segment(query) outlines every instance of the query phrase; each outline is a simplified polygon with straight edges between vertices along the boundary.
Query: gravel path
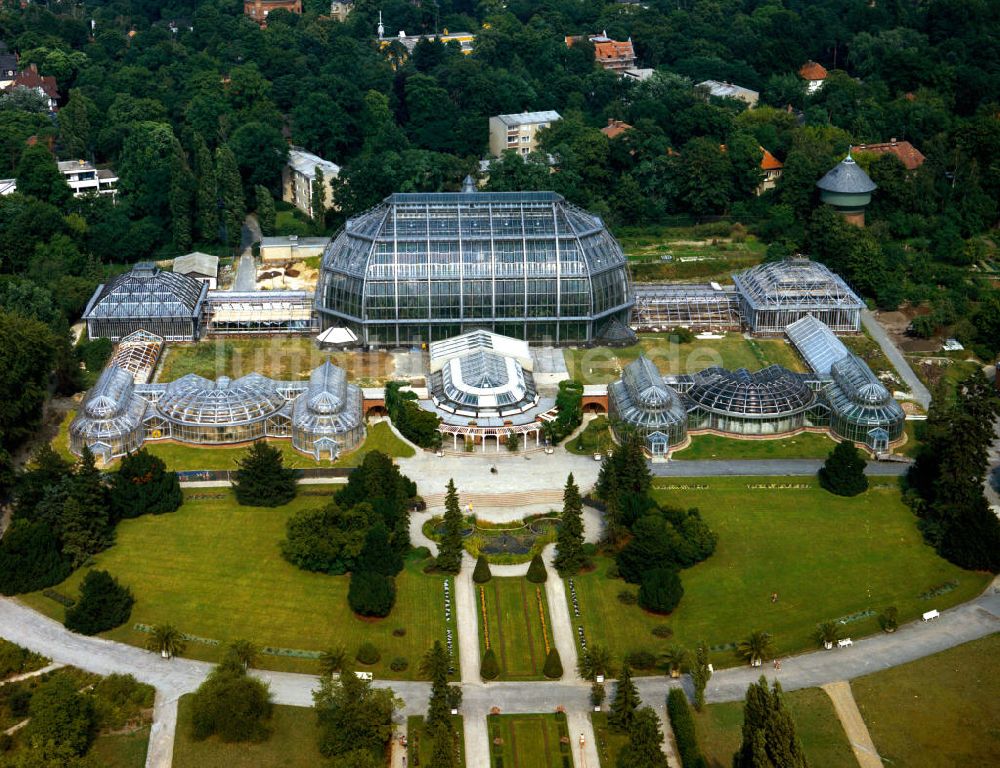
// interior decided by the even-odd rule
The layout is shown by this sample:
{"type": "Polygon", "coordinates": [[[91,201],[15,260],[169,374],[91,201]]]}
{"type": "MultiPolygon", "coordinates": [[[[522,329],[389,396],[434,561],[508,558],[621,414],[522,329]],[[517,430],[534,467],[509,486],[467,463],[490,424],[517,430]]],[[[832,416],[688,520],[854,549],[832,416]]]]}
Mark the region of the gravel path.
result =
{"type": "Polygon", "coordinates": [[[868,310],[864,309],[861,313],[862,324],[872,337],[879,345],[886,356],[894,366],[909,388],[915,401],[926,411],[929,407],[931,400],[931,394],[927,388],[916,375],[905,358],[873,314],[868,310]]]}
{"type": "Polygon", "coordinates": [[[854,698],[849,681],[839,681],[821,686],[832,701],[834,708],[849,741],[860,768],[882,768],[882,762],[854,698]]]}

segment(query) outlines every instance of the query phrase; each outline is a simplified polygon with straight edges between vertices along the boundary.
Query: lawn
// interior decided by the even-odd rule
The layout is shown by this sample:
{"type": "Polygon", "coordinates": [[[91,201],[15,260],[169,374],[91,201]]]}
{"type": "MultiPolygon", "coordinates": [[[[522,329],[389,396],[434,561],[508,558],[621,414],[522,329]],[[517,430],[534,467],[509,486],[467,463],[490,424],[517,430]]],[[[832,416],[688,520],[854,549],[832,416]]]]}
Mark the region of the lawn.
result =
{"type": "Polygon", "coordinates": [[[146,758],[150,733],[150,727],[146,726],[132,733],[98,736],[88,754],[95,757],[100,765],[104,768],[145,768],[146,758]]]}
{"type": "Polygon", "coordinates": [[[513,715],[489,715],[488,720],[489,732],[491,744],[492,764],[496,768],[565,768],[573,765],[572,743],[563,713],[549,714],[513,715]]]}
{"type": "Polygon", "coordinates": [[[179,699],[177,728],[173,756],[173,768],[310,768],[327,763],[318,748],[318,733],[316,713],[310,708],[275,705],[273,709],[270,739],[261,743],[224,743],[214,736],[202,741],[196,741],[191,738],[191,694],[179,699]]]}
{"type": "Polygon", "coordinates": [[[572,453],[579,455],[591,454],[597,451],[604,451],[614,443],[609,428],[609,419],[605,416],[598,416],[590,421],[578,436],[566,444],[566,449],[572,453]]]}
{"type": "Polygon", "coordinates": [[[396,436],[387,421],[383,421],[368,425],[365,441],[359,448],[340,457],[334,462],[334,466],[353,467],[360,466],[368,452],[377,451],[394,458],[405,458],[412,457],[415,453],[414,448],[396,436]]]}
{"type": "MultiPolygon", "coordinates": [[[[283,560],[278,547],[285,534],[285,522],[294,511],[326,504],[331,489],[312,485],[304,494],[285,507],[268,509],[238,506],[230,492],[220,489],[186,493],[186,503],[175,513],[123,521],[117,528],[117,544],[94,559],[94,566],[111,572],[135,592],[136,602],[130,621],[105,636],[142,647],[148,636],[134,625],[174,624],[184,633],[218,643],[188,642],[185,656],[213,661],[221,659],[223,645],[243,637],[261,646],[298,651],[298,655],[262,655],[260,665],[272,669],[316,672],[317,664],[309,655],[329,647],[344,646],[352,656],[362,642],[371,641],[381,652],[381,660],[369,669],[379,678],[416,679],[418,660],[436,640],[445,640],[443,577],[422,574],[423,561],[411,557],[396,581],[398,594],[395,608],[388,618],[363,620],[352,614],[346,601],[349,577],[304,572],[283,560]],[[390,662],[404,657],[410,665],[402,672],[390,671],[390,662]]],[[[37,592],[23,597],[27,604],[61,621],[63,606],[37,592]]],[[[81,569],[55,589],[74,598],[84,574],[81,569]]]]}
{"type": "MultiPolygon", "coordinates": [[[[407,753],[410,766],[416,767],[427,765],[432,757],[433,743],[429,740],[423,740],[424,716],[409,716],[407,720],[407,753]]],[[[464,727],[462,715],[451,716],[451,724],[456,734],[456,747],[458,757],[456,763],[457,768],[464,768],[465,764],[464,746],[464,727]]]]}
{"type": "MultiPolygon", "coordinates": [[[[856,764],[848,739],[825,692],[817,688],[809,688],[785,694],[785,702],[796,724],[796,729],[810,766],[850,766],[856,764]]],[[[732,755],[740,745],[743,714],[743,702],[707,705],[702,713],[694,713],[699,744],[709,768],[728,768],[732,763],[732,755]]]]}
{"type": "Polygon", "coordinates": [[[795,371],[805,371],[805,366],[790,344],[781,339],[747,339],[743,334],[730,332],[720,339],[698,339],[681,345],[668,333],[641,334],[638,344],[623,348],[596,347],[589,349],[567,348],[563,352],[570,377],[587,384],[609,383],[620,375],[622,367],[643,354],[656,364],[663,374],[691,373],[716,365],[731,369],[743,368],[757,370],[776,363],[795,371]]]}
{"type": "Polygon", "coordinates": [[[744,238],[731,239],[731,225],[710,225],[712,232],[705,227],[666,227],[631,230],[620,235],[619,240],[628,259],[633,278],[637,281],[691,280],[706,281],[711,280],[730,281],[732,273],[760,263],[766,253],[766,246],[751,235],[744,238]]]}
{"type": "Polygon", "coordinates": [[[482,612],[482,601],[485,597],[486,627],[480,615],[480,652],[485,653],[488,633],[489,645],[496,654],[500,669],[500,680],[543,680],[542,671],[547,653],[545,637],[552,643],[552,626],[549,618],[544,586],[530,583],[523,577],[512,578],[494,578],[485,585],[478,585],[476,590],[482,612]]]}
{"type": "Polygon", "coordinates": [[[629,741],[628,735],[624,733],[618,733],[610,729],[607,720],[609,715],[605,712],[594,712],[591,716],[597,744],[598,754],[602,768],[615,768],[618,753],[629,741]]]}
{"type": "Polygon", "coordinates": [[[886,356],[877,342],[865,332],[859,335],[839,337],[848,349],[867,363],[871,370],[880,376],[886,372],[891,373],[895,380],[886,384],[890,392],[895,391],[909,392],[909,387],[886,356]]]}
{"type": "Polygon", "coordinates": [[[689,446],[671,454],[672,458],[683,460],[718,459],[825,459],[836,444],[828,435],[820,433],[802,432],[793,436],[777,439],[738,439],[711,434],[693,435],[689,446]]]}
{"type": "Polygon", "coordinates": [[[606,577],[610,560],[599,557],[596,570],[573,578],[580,608],[580,619],[589,642],[608,646],[619,656],[634,650],[660,651],[669,642],[692,648],[702,639],[712,648],[716,668],[739,664],[732,651],[733,645],[756,628],[773,634],[779,655],[812,649],[815,624],[827,620],[846,619],[845,635],[860,636],[878,631],[876,614],[887,605],[897,606],[901,622],[911,621],[930,608],[943,608],[969,600],[980,593],[990,581],[988,575],[961,570],[942,559],[922,541],[912,512],[903,504],[897,487],[882,482],[855,499],[835,496],[821,490],[813,478],[724,478],[658,479],[655,496],[660,503],[680,507],[697,507],[719,537],[716,553],[706,561],[681,573],[685,594],[677,610],[669,617],[651,614],[616,599],[626,583],[606,577]],[[653,628],[664,623],[673,629],[673,640],[663,641],[651,635],[653,628]],[[807,487],[775,488],[758,487],[783,484],[807,487]],[[772,591],[780,594],[777,604],[770,601],[772,591]]]}
{"type": "Polygon", "coordinates": [[[211,380],[223,375],[235,378],[254,372],[278,380],[299,381],[308,379],[309,373],[328,358],[346,371],[350,382],[363,386],[377,385],[392,377],[393,363],[391,355],[386,352],[330,351],[320,350],[310,337],[275,336],[266,338],[220,338],[191,343],[172,343],[167,346],[157,369],[156,382],[170,382],[192,372],[211,380]]]}
{"type": "Polygon", "coordinates": [[[886,765],[899,765],[914,768],[967,768],[996,765],[1000,749],[1000,666],[996,662],[1000,649],[1000,634],[993,635],[889,670],[852,680],[851,685],[857,703],[880,755],[886,765]]]}

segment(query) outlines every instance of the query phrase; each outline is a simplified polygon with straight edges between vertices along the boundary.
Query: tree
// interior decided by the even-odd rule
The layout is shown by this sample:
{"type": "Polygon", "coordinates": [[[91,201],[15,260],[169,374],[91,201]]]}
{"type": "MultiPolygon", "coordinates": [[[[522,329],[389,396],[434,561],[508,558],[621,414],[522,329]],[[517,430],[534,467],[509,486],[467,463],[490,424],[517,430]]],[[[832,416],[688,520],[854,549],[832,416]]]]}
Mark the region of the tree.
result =
{"type": "Polygon", "coordinates": [[[636,687],[632,680],[629,664],[625,662],[622,667],[615,691],[608,720],[609,727],[618,732],[629,732],[634,722],[636,711],[641,703],[636,687]]]}
{"type": "Polygon", "coordinates": [[[237,468],[233,485],[236,497],[240,505],[268,507],[281,506],[291,501],[296,495],[296,482],[293,470],[284,468],[282,451],[259,439],[237,462],[237,468]]]}
{"type": "Polygon", "coordinates": [[[842,496],[855,496],[868,489],[868,480],[864,473],[866,463],[863,455],[851,441],[843,441],[836,445],[819,471],[819,480],[822,487],[834,494],[842,496]]]}
{"type": "Polygon", "coordinates": [[[668,647],[660,657],[661,663],[665,666],[672,677],[678,677],[683,667],[687,662],[690,656],[688,650],[678,645],[673,645],[668,647]]]}
{"type": "Polygon", "coordinates": [[[476,565],[473,574],[473,581],[477,584],[483,584],[489,582],[492,577],[488,561],[485,555],[480,554],[477,559],[476,565]]]}
{"type": "Polygon", "coordinates": [[[651,569],[643,574],[638,596],[639,605],[645,609],[654,613],[667,614],[671,613],[679,603],[684,592],[679,573],[674,568],[667,567],[651,569]]]}
{"type": "Polygon", "coordinates": [[[667,703],[667,709],[681,763],[684,768],[704,768],[706,764],[699,748],[697,738],[694,719],[691,713],[686,695],[682,689],[673,688],[668,692],[667,703]]]}
{"type": "Polygon", "coordinates": [[[773,639],[769,632],[755,630],[737,644],[736,652],[738,656],[746,661],[752,666],[758,666],[773,653],[773,639]]]}
{"type": "Polygon", "coordinates": [[[590,701],[593,707],[600,708],[605,700],[606,696],[606,690],[604,684],[596,681],[593,681],[591,686],[590,701]]]}
{"type": "Polygon", "coordinates": [[[356,571],[351,576],[348,593],[348,602],[353,611],[362,616],[386,617],[391,611],[396,597],[396,589],[394,579],[376,572],[356,571]]]}
{"type": "Polygon", "coordinates": [[[583,679],[595,681],[597,677],[613,677],[615,673],[614,657],[609,649],[605,646],[593,644],[582,651],[578,659],[578,672],[583,679]]]}
{"type": "Polygon", "coordinates": [[[251,668],[255,667],[259,654],[259,649],[253,642],[243,639],[239,639],[230,643],[226,651],[226,659],[235,663],[245,671],[251,668]]]}
{"type": "Polygon", "coordinates": [[[262,236],[272,236],[275,234],[276,220],[276,211],[273,197],[269,189],[262,185],[257,185],[255,188],[256,210],[262,236]]]}
{"type": "Polygon", "coordinates": [[[705,690],[712,675],[709,660],[709,649],[706,641],[699,641],[696,647],[695,660],[690,672],[695,692],[695,709],[701,713],[705,703],[705,690]]]}
{"type": "MultiPolygon", "coordinates": [[[[393,712],[403,704],[395,696],[391,689],[373,688],[370,681],[360,679],[348,669],[337,681],[328,677],[321,679],[319,688],[313,692],[314,705],[318,716],[320,733],[319,742],[320,752],[327,757],[341,757],[356,751],[364,752],[381,761],[387,744],[393,732],[393,712]]],[[[359,765],[357,762],[344,765],[359,765]]]]}
{"type": "Polygon", "coordinates": [[[228,142],[241,176],[248,190],[257,185],[275,188],[278,184],[288,156],[288,144],[277,127],[260,122],[253,121],[244,123],[233,133],[228,142]]]}
{"type": "Polygon", "coordinates": [[[372,527],[374,514],[370,503],[361,503],[349,508],[343,508],[336,502],[332,502],[321,509],[303,510],[292,515],[286,525],[286,538],[281,544],[282,555],[287,560],[302,569],[337,575],[343,574],[355,569],[365,544],[367,531],[372,527]]]}
{"type": "Polygon", "coordinates": [[[364,545],[359,556],[356,567],[358,572],[374,572],[389,577],[397,575],[403,569],[403,562],[400,556],[390,545],[389,534],[382,520],[376,520],[366,533],[364,545]]]}
{"type": "Polygon", "coordinates": [[[80,756],[87,752],[96,735],[96,721],[92,698],[78,691],[72,676],[58,675],[42,683],[31,697],[29,711],[30,719],[24,733],[28,743],[39,746],[49,744],[68,749],[73,755],[80,756]]]}
{"type": "Polygon", "coordinates": [[[547,570],[540,554],[535,554],[530,561],[528,570],[525,578],[532,583],[539,584],[544,583],[547,579],[547,570]]]}
{"type": "Polygon", "coordinates": [[[434,726],[428,726],[423,733],[432,740],[433,746],[427,768],[456,768],[455,730],[447,723],[439,723],[434,726]]]}
{"type": "Polygon", "coordinates": [[[342,646],[338,646],[334,648],[329,648],[323,651],[319,659],[321,671],[323,675],[329,677],[343,669],[347,658],[347,650],[342,646]]]}
{"type": "Polygon", "coordinates": [[[216,171],[212,156],[201,135],[196,133],[193,138],[193,155],[194,173],[197,180],[197,187],[195,195],[195,227],[198,238],[206,242],[215,242],[219,237],[218,203],[220,199],[217,192],[216,171]]]}
{"type": "Polygon", "coordinates": [[[758,682],[749,686],[745,699],[741,746],[734,756],[733,768],[806,768],[807,762],[791,716],[785,707],[780,683],[775,682],[773,690],[769,689],[766,678],[762,676],[758,682]]]}
{"type": "Polygon", "coordinates": [[[92,145],[91,115],[96,113],[96,105],[79,89],[70,89],[68,101],[59,112],[58,119],[61,140],[66,153],[72,158],[89,158],[92,145]]]}
{"type": "Polygon", "coordinates": [[[496,679],[499,676],[500,670],[497,658],[495,652],[492,648],[488,648],[484,653],[481,663],[481,668],[480,673],[483,680],[488,681],[496,679]]]}
{"type": "Polygon", "coordinates": [[[11,595],[34,591],[58,584],[68,577],[73,570],[71,560],[62,554],[59,540],[48,523],[41,521],[31,521],[23,519],[15,519],[0,542],[0,594],[11,595]]]}
{"type": "Polygon", "coordinates": [[[314,227],[317,233],[320,234],[325,230],[326,216],[326,197],[327,193],[326,184],[322,168],[317,166],[315,170],[315,175],[311,185],[311,208],[314,227]]]}
{"type": "Polygon", "coordinates": [[[841,633],[840,626],[837,622],[827,621],[817,625],[815,635],[817,643],[821,646],[829,648],[841,638],[841,633]]]}
{"type": "Polygon", "coordinates": [[[609,456],[603,460],[595,488],[596,493],[606,506],[605,520],[608,542],[615,545],[621,542],[632,522],[652,504],[648,497],[652,477],[645,459],[641,438],[633,432],[626,431],[609,456]]]}
{"type": "Polygon", "coordinates": [[[62,506],[59,526],[64,553],[71,558],[75,566],[79,566],[91,556],[110,546],[113,539],[114,529],[108,513],[108,490],[101,472],[96,468],[93,454],[85,445],[74,474],[68,484],[68,496],[62,506]]]}
{"type": "Polygon", "coordinates": [[[567,479],[563,497],[563,508],[557,533],[557,551],[554,562],[557,571],[563,578],[577,574],[585,561],[583,553],[584,533],[582,510],[582,502],[578,488],[571,473],[567,479]]]}
{"type": "Polygon", "coordinates": [[[36,144],[25,149],[18,164],[16,173],[17,191],[21,194],[31,196],[60,208],[68,202],[72,193],[64,177],[58,168],[54,157],[44,145],[36,144]]]}
{"type": "Polygon", "coordinates": [[[166,230],[171,220],[171,207],[170,202],[174,162],[181,153],[181,147],[170,125],[163,122],[144,120],[129,125],[122,147],[117,170],[119,175],[118,192],[123,201],[127,201],[130,216],[136,219],[150,216],[154,225],[161,231],[166,230]]]}
{"type": "Polygon", "coordinates": [[[236,160],[228,145],[220,145],[216,151],[216,159],[215,175],[218,201],[222,202],[220,208],[226,243],[234,249],[241,242],[242,225],[246,211],[242,183],[236,160]]]}
{"type": "Polygon", "coordinates": [[[649,706],[640,708],[635,714],[634,719],[629,731],[629,740],[619,752],[615,764],[615,768],[665,768],[668,764],[666,756],[662,750],[663,735],[659,727],[659,722],[653,709],[649,706]]]}
{"type": "Polygon", "coordinates": [[[170,222],[173,246],[176,252],[182,254],[190,251],[193,240],[194,201],[196,188],[196,180],[179,150],[171,159],[169,204],[171,218],[170,222]]]}
{"type": "Polygon", "coordinates": [[[563,668],[560,656],[557,648],[552,647],[547,654],[543,667],[543,675],[548,679],[560,679],[563,674],[563,668]]]}
{"type": "Polygon", "coordinates": [[[423,676],[431,680],[431,691],[426,719],[427,727],[432,730],[442,725],[450,729],[450,689],[448,683],[448,673],[451,663],[450,655],[440,641],[435,641],[434,645],[425,655],[421,662],[420,671],[423,676]]]}
{"type": "Polygon", "coordinates": [[[110,494],[110,502],[113,521],[132,518],[147,514],[162,514],[176,511],[184,501],[176,472],[168,472],[164,461],[143,448],[123,458],[117,472],[113,475],[110,494]]]}
{"type": "Polygon", "coordinates": [[[166,658],[170,658],[180,655],[184,652],[186,645],[183,634],[175,626],[168,624],[159,624],[153,626],[146,642],[146,648],[157,653],[166,658]]]}
{"type": "Polygon", "coordinates": [[[78,601],[71,607],[66,610],[65,625],[69,630],[83,634],[90,635],[109,630],[128,621],[135,600],[131,591],[122,585],[105,570],[90,570],[83,579],[78,601]]]}
{"type": "Polygon", "coordinates": [[[16,446],[25,438],[33,433],[39,422],[43,403],[47,396],[49,379],[54,362],[55,340],[51,331],[44,323],[24,317],[18,314],[0,310],[0,445],[8,449],[16,446]]]}
{"type": "Polygon", "coordinates": [[[733,176],[732,163],[727,154],[722,151],[718,143],[706,137],[696,137],[687,142],[681,150],[681,155],[683,159],[680,198],[692,212],[699,216],[720,212],[726,209],[733,194],[732,183],[733,176]]]}
{"type": "Polygon", "coordinates": [[[444,520],[444,532],[438,546],[437,567],[443,571],[456,574],[460,571],[463,547],[462,542],[462,529],[465,524],[461,514],[457,492],[453,479],[449,479],[446,494],[444,520]]]}
{"type": "Polygon", "coordinates": [[[194,739],[203,740],[215,734],[222,742],[245,742],[266,740],[269,734],[268,724],[272,714],[271,694],[267,684],[247,674],[239,663],[224,663],[214,669],[191,697],[191,732],[194,739]]]}

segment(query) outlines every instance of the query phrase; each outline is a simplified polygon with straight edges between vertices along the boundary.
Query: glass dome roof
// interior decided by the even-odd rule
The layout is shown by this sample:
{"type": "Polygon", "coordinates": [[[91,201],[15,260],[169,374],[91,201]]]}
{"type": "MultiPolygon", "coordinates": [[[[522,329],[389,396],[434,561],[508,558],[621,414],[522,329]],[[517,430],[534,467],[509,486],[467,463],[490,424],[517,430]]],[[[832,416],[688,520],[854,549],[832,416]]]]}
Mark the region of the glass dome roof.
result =
{"type": "Polygon", "coordinates": [[[85,319],[113,318],[191,318],[198,315],[204,295],[207,291],[207,284],[183,274],[160,270],[150,263],[137,263],[131,271],[118,276],[104,285],[93,299],[84,316],[85,319]]]}
{"type": "Polygon", "coordinates": [[[795,258],[787,260],[762,264],[733,275],[734,282],[739,293],[754,309],[779,308],[793,306],[808,306],[813,308],[834,307],[864,308],[863,302],[847,285],[844,280],[822,264],[805,258],[795,258]]]}
{"type": "Polygon", "coordinates": [[[168,384],[156,407],[163,416],[174,422],[186,424],[219,425],[236,425],[261,420],[281,409],[287,400],[278,392],[275,382],[258,374],[250,374],[234,380],[222,376],[214,382],[193,374],[189,374],[168,384]]]}
{"type": "Polygon", "coordinates": [[[609,385],[609,393],[617,418],[632,426],[642,428],[646,431],[659,430],[669,431],[671,427],[687,425],[687,409],[675,390],[666,384],[656,366],[643,355],[624,368],[621,379],[609,385]]]}
{"type": "Polygon", "coordinates": [[[338,435],[358,428],[362,422],[362,393],[356,385],[348,384],[345,371],[328,360],[312,371],[306,391],[295,399],[293,408],[292,423],[296,433],[303,432],[309,433],[313,438],[323,435],[338,435]]]}
{"type": "Polygon", "coordinates": [[[753,373],[745,369],[731,371],[718,367],[709,368],[692,376],[693,383],[686,393],[690,401],[696,406],[713,413],[749,417],[787,415],[807,409],[814,401],[814,395],[802,378],[780,366],[774,365],[753,373]]]}

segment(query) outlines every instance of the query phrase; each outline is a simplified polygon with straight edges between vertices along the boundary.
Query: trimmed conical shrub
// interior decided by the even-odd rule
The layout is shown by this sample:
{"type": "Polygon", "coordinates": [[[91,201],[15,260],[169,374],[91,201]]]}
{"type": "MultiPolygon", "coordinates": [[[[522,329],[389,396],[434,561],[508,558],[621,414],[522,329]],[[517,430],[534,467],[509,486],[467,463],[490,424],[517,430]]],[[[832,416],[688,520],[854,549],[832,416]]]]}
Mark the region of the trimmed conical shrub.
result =
{"type": "Polygon", "coordinates": [[[494,650],[491,648],[486,650],[481,663],[481,677],[485,680],[495,680],[499,675],[500,671],[497,659],[494,650]]]}
{"type": "Polygon", "coordinates": [[[531,560],[527,574],[527,581],[538,584],[546,582],[547,578],[547,572],[544,563],[540,554],[536,554],[531,560]]]}
{"type": "Polygon", "coordinates": [[[477,560],[473,574],[473,581],[478,584],[483,584],[488,582],[491,580],[492,576],[488,561],[485,555],[480,554],[477,560]]]}
{"type": "Polygon", "coordinates": [[[560,656],[557,649],[554,646],[549,652],[546,658],[543,668],[543,673],[546,678],[551,679],[558,679],[562,677],[563,673],[563,668],[560,656]]]}

